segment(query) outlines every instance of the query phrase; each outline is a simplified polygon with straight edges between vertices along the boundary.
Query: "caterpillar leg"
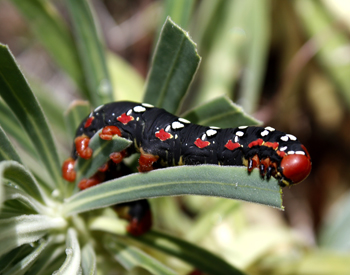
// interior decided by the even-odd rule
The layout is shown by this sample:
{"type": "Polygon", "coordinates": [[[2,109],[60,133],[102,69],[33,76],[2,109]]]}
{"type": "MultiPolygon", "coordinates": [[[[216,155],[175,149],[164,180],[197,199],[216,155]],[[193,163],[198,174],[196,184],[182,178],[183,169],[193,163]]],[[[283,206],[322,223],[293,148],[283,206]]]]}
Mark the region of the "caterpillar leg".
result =
{"type": "Polygon", "coordinates": [[[127,227],[127,232],[134,236],[139,236],[149,231],[152,226],[152,216],[150,206],[148,201],[144,199],[142,200],[135,201],[119,204],[114,206],[114,208],[120,218],[124,219],[130,222],[127,227]]]}
{"type": "Polygon", "coordinates": [[[74,141],[77,153],[81,158],[87,159],[91,158],[92,154],[93,153],[91,148],[88,147],[90,139],[87,136],[83,135],[82,136],[76,137],[74,141]]]}
{"type": "Polygon", "coordinates": [[[160,157],[155,155],[144,153],[141,149],[141,153],[138,163],[139,161],[138,171],[141,172],[145,172],[150,171],[154,169],[153,165],[159,158],[160,157]]]}
{"type": "Polygon", "coordinates": [[[105,127],[104,127],[99,135],[101,139],[106,140],[110,140],[116,135],[121,136],[121,132],[119,128],[115,126],[107,126],[105,127]]]}
{"type": "Polygon", "coordinates": [[[74,182],[76,177],[76,173],[74,169],[75,164],[75,160],[72,158],[67,158],[69,159],[65,160],[62,166],[62,177],[66,180],[70,182],[74,182]]]}

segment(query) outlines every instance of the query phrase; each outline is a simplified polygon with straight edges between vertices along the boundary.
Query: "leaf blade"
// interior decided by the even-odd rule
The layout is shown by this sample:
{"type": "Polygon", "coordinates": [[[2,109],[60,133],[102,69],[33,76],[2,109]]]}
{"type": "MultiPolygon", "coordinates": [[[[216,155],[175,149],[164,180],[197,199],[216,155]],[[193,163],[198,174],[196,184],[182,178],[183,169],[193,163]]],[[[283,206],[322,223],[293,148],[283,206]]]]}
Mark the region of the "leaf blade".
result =
{"type": "Polygon", "coordinates": [[[168,112],[175,113],[179,107],[182,99],[186,93],[199,65],[201,59],[197,52],[195,43],[190,38],[187,32],[184,31],[169,18],[168,18],[163,26],[154,56],[153,57],[151,69],[148,75],[145,90],[143,102],[149,103],[167,110],[168,112]]]}

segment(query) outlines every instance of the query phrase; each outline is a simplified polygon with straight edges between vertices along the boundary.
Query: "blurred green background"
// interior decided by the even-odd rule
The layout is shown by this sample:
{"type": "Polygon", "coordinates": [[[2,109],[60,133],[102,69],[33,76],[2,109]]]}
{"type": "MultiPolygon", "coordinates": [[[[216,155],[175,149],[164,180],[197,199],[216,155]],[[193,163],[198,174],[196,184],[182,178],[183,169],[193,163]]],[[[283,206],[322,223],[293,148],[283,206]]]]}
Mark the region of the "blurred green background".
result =
{"type": "MultiPolygon", "coordinates": [[[[284,189],[284,212],[253,204],[204,197],[162,198],[154,200],[153,205],[162,206],[155,209],[157,227],[179,235],[221,255],[230,262],[252,274],[350,274],[350,171],[349,167],[350,151],[350,2],[339,0],[312,1],[308,0],[283,1],[257,0],[204,0],[198,1],[107,0],[103,1],[90,1],[99,33],[105,44],[108,68],[115,98],[141,100],[145,81],[160,27],[168,15],[178,24],[187,31],[198,46],[198,51],[202,58],[200,67],[180,111],[184,112],[195,106],[222,95],[226,95],[263,123],[297,136],[308,149],[313,161],[313,169],[309,177],[299,185],[284,189]]],[[[67,157],[70,143],[63,130],[63,113],[74,99],[86,99],[85,81],[79,78],[79,67],[74,58],[64,55],[64,49],[71,41],[55,42],[56,34],[45,33],[47,21],[36,14],[34,9],[20,0],[0,0],[0,42],[9,46],[45,110],[56,108],[58,112],[46,112],[56,135],[62,145],[61,155],[67,157]]],[[[49,1],[43,7],[55,18],[59,18],[58,35],[61,29],[71,29],[71,24],[63,1],[49,1]]]]}

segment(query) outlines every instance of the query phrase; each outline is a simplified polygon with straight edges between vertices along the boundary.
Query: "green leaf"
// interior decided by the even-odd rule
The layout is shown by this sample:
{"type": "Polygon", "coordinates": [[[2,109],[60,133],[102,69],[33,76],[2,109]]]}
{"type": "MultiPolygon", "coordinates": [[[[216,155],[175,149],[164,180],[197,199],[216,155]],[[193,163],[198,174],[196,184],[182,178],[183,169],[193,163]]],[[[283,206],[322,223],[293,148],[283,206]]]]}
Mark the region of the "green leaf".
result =
{"type": "Polygon", "coordinates": [[[102,129],[96,133],[91,139],[89,143],[89,146],[93,151],[92,157],[88,159],[78,158],[77,162],[75,166],[75,169],[77,172],[76,178],[78,182],[83,178],[88,178],[97,172],[98,168],[105,164],[109,159],[109,155],[113,152],[119,152],[125,149],[131,145],[132,141],[122,138],[116,135],[110,140],[104,140],[99,137],[99,133],[103,130],[102,129]]]}
{"type": "Polygon", "coordinates": [[[190,264],[198,269],[203,272],[210,274],[218,274],[243,275],[244,273],[229,264],[224,260],[215,255],[210,252],[190,243],[172,236],[160,232],[150,231],[148,233],[136,238],[132,237],[135,241],[151,246],[151,247],[176,257],[190,264]]]}
{"type": "Polygon", "coordinates": [[[2,128],[0,126],[0,145],[1,143],[0,152],[0,161],[5,160],[12,160],[22,163],[22,162],[18,154],[12,145],[2,128]]]}
{"type": "Polygon", "coordinates": [[[60,170],[60,163],[52,135],[44,115],[24,76],[19,69],[14,59],[9,50],[6,46],[0,44],[0,73],[0,94],[4,100],[11,109],[26,131],[32,141],[43,164],[49,172],[51,177],[59,186],[62,191],[63,189],[63,182],[60,170]]]}
{"type": "Polygon", "coordinates": [[[61,218],[53,218],[43,215],[21,215],[23,216],[9,218],[0,220],[0,256],[15,248],[27,243],[31,243],[36,241],[43,237],[48,231],[48,230],[64,228],[66,225],[66,221],[61,218]]]}
{"type": "Polygon", "coordinates": [[[35,248],[33,252],[32,252],[14,265],[9,269],[4,272],[3,275],[20,275],[25,274],[28,269],[33,265],[39,256],[41,254],[48,244],[48,240],[42,239],[41,239],[39,245],[35,248]]]}
{"type": "Polygon", "coordinates": [[[81,257],[81,253],[76,231],[72,228],[69,228],[67,233],[66,246],[67,247],[65,252],[67,256],[66,259],[61,267],[56,271],[55,275],[66,275],[81,274],[79,270],[80,270],[81,257]]]}
{"type": "Polygon", "coordinates": [[[93,248],[91,244],[87,244],[83,247],[82,252],[82,264],[83,274],[86,275],[92,275],[96,274],[96,255],[93,248]]]}
{"type": "Polygon", "coordinates": [[[172,270],[164,265],[154,258],[145,253],[139,249],[133,246],[125,244],[121,242],[116,238],[109,237],[104,241],[106,249],[110,252],[123,267],[128,270],[131,270],[136,267],[141,267],[147,270],[152,274],[157,275],[164,275],[168,274],[173,275],[178,274],[172,270]]]}
{"type": "Polygon", "coordinates": [[[65,250],[63,246],[58,246],[53,246],[47,247],[47,248],[37,261],[32,267],[26,274],[27,275],[42,275],[51,274],[60,267],[63,262],[64,262],[64,258],[63,258],[65,250]]]}
{"type": "Polygon", "coordinates": [[[65,114],[65,120],[66,128],[69,134],[69,137],[73,139],[75,137],[75,133],[78,127],[82,121],[90,112],[90,105],[88,101],[84,101],[78,100],[72,103],[68,108],[68,109],[65,114]]]}
{"type": "Polygon", "coordinates": [[[187,33],[177,25],[169,18],[168,18],[163,26],[153,59],[151,69],[149,73],[145,90],[145,94],[143,102],[149,103],[165,109],[169,112],[174,113],[178,110],[181,101],[186,93],[199,65],[201,59],[196,50],[196,46],[187,33]]]}
{"type": "Polygon", "coordinates": [[[4,179],[11,181],[12,184],[21,189],[28,195],[32,197],[38,201],[44,204],[50,204],[50,200],[43,191],[35,179],[29,171],[20,164],[14,161],[2,161],[0,164],[0,186],[6,180],[4,179]]]}
{"type": "Polygon", "coordinates": [[[101,104],[104,104],[113,101],[112,85],[110,79],[103,46],[100,40],[91,9],[90,9],[88,1],[84,0],[79,1],[73,0],[66,0],[65,2],[68,8],[74,31],[80,59],[89,88],[89,93],[92,103],[95,107],[101,104]]]}
{"type": "Polygon", "coordinates": [[[229,98],[225,96],[221,96],[191,110],[182,116],[187,119],[194,123],[206,126],[215,126],[223,128],[234,128],[240,126],[244,126],[259,125],[262,123],[245,113],[243,109],[238,105],[234,104],[229,98]]]}
{"type": "Polygon", "coordinates": [[[15,117],[13,113],[9,108],[3,101],[4,100],[0,100],[0,115],[1,119],[0,124],[4,131],[13,138],[14,138],[19,145],[24,149],[29,152],[32,156],[36,157],[38,155],[37,154],[28,136],[24,131],[23,128],[16,117],[15,117]]]}
{"type": "MultiPolygon", "coordinates": [[[[209,274],[244,274],[232,266],[222,259],[200,247],[196,245],[169,235],[151,230],[142,236],[134,237],[128,234],[128,237],[139,243],[147,245],[154,249],[156,249],[178,258],[201,270],[202,272],[206,272],[209,274]]],[[[120,235],[125,235],[125,225],[123,230],[120,225],[120,221],[116,219],[104,217],[100,217],[91,221],[89,228],[92,230],[98,230],[120,235]]]]}
{"type": "Polygon", "coordinates": [[[112,84],[114,93],[114,99],[120,101],[124,100],[129,101],[141,102],[143,97],[144,80],[142,76],[126,61],[121,57],[108,51],[107,56],[107,63],[111,77],[112,84]]]}
{"type": "Polygon", "coordinates": [[[86,93],[86,86],[83,72],[79,62],[78,53],[71,35],[69,32],[67,27],[54,6],[51,2],[43,0],[33,0],[29,1],[11,0],[12,3],[17,7],[27,20],[30,27],[53,59],[60,67],[66,71],[68,75],[72,78],[81,90],[86,93]]]}
{"type": "Polygon", "coordinates": [[[10,186],[5,186],[5,196],[4,201],[13,200],[17,200],[22,202],[39,214],[54,214],[52,213],[53,211],[49,208],[44,206],[32,197],[30,196],[25,192],[17,188],[10,186]]]}
{"type": "Polygon", "coordinates": [[[200,165],[198,166],[189,166],[173,167],[156,170],[146,173],[137,173],[117,179],[106,182],[97,186],[92,187],[77,194],[68,199],[64,205],[63,211],[65,215],[70,215],[123,202],[154,197],[190,194],[223,197],[248,201],[264,204],[278,208],[283,209],[281,194],[281,190],[276,179],[271,178],[269,181],[261,179],[258,169],[254,169],[252,173],[248,176],[247,168],[243,167],[208,165],[200,165]]]}

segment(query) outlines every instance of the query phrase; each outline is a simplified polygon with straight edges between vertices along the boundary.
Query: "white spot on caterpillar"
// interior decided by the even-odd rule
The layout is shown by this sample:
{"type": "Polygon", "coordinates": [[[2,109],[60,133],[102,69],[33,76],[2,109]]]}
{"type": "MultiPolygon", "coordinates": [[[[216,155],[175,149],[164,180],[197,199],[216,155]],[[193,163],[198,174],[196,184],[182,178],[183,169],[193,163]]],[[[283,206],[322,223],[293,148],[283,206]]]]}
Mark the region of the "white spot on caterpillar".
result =
{"type": "Polygon", "coordinates": [[[201,138],[203,140],[207,139],[206,138],[206,134],[203,134],[201,138]]]}
{"type": "Polygon", "coordinates": [[[238,143],[239,139],[238,136],[235,136],[234,141],[236,143],[238,143]]]}
{"type": "Polygon", "coordinates": [[[273,131],[275,131],[275,128],[268,126],[266,127],[265,128],[265,129],[272,132],[273,131]]]}
{"type": "Polygon", "coordinates": [[[139,117],[138,118],[137,116],[136,121],[139,121],[139,117]]]}
{"type": "Polygon", "coordinates": [[[260,134],[261,136],[265,136],[269,134],[270,132],[266,130],[262,131],[260,134]]]}
{"type": "Polygon", "coordinates": [[[287,146],[283,146],[285,147],[282,147],[278,150],[282,151],[285,151],[287,148],[287,146]]]}
{"type": "Polygon", "coordinates": [[[212,136],[216,135],[217,133],[217,131],[213,129],[208,129],[206,132],[207,136],[211,137],[212,136]]]}
{"type": "Polygon", "coordinates": [[[112,113],[112,116],[115,116],[115,113],[112,113]]]}
{"type": "Polygon", "coordinates": [[[167,131],[168,133],[171,128],[171,126],[169,124],[165,129],[166,133],[167,131]]]}
{"type": "Polygon", "coordinates": [[[288,155],[295,154],[295,151],[288,151],[287,153],[288,155]]]}
{"type": "Polygon", "coordinates": [[[211,142],[214,144],[215,144],[215,141],[211,142]]]}
{"type": "Polygon", "coordinates": [[[241,131],[237,131],[235,134],[240,137],[244,136],[244,132],[241,131]]]}
{"type": "Polygon", "coordinates": [[[287,135],[290,139],[294,141],[298,139],[293,135],[289,134],[288,134],[287,135]]]}
{"type": "Polygon", "coordinates": [[[99,106],[94,109],[94,112],[96,112],[102,108],[104,106],[102,105],[99,106]]]}
{"type": "Polygon", "coordinates": [[[238,129],[245,129],[249,126],[239,126],[238,129]]]}
{"type": "Polygon", "coordinates": [[[134,112],[139,113],[147,111],[146,110],[146,108],[142,106],[136,106],[133,108],[134,112]]]}
{"type": "Polygon", "coordinates": [[[213,126],[209,126],[210,129],[220,129],[220,127],[213,126]]]}
{"type": "Polygon", "coordinates": [[[177,121],[174,121],[171,126],[174,130],[183,128],[184,126],[185,125],[177,121]]]}
{"type": "Polygon", "coordinates": [[[178,118],[178,119],[180,122],[188,124],[191,123],[189,120],[182,118],[178,118]]]}
{"type": "Polygon", "coordinates": [[[128,112],[126,113],[129,117],[132,113],[132,109],[128,110],[128,112]]]}
{"type": "Polygon", "coordinates": [[[89,117],[92,117],[93,113],[92,111],[89,115],[89,117]]]}
{"type": "Polygon", "coordinates": [[[179,138],[178,137],[177,133],[176,135],[175,133],[175,139],[179,138]]]}
{"type": "Polygon", "coordinates": [[[304,155],[306,155],[304,151],[296,151],[295,154],[304,155]]]}
{"type": "Polygon", "coordinates": [[[153,108],[154,106],[150,104],[146,103],[142,103],[142,106],[150,108],[153,108]]]}
{"type": "Polygon", "coordinates": [[[281,140],[286,142],[287,140],[288,142],[288,138],[289,139],[287,135],[280,137],[281,140]]]}

